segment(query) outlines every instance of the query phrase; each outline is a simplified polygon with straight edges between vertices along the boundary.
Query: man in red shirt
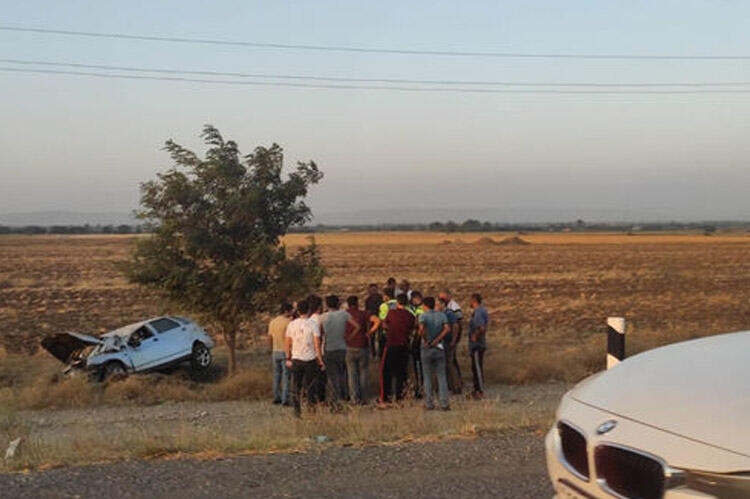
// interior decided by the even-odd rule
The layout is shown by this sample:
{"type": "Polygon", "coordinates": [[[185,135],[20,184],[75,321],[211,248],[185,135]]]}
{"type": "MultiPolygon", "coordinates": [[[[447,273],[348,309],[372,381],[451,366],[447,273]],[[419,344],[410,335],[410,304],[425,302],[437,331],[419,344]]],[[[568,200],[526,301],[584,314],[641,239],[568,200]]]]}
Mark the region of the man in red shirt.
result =
{"type": "Polygon", "coordinates": [[[383,324],[386,334],[386,344],[381,363],[381,385],[380,403],[392,402],[395,393],[395,400],[401,400],[404,394],[407,377],[407,370],[409,354],[409,340],[415,324],[414,315],[407,310],[408,299],[405,293],[397,297],[397,305],[395,309],[388,311],[383,324]]]}
{"type": "Polygon", "coordinates": [[[368,349],[370,341],[370,336],[379,326],[380,322],[377,316],[372,316],[360,309],[357,295],[352,295],[347,298],[347,310],[352,320],[359,325],[359,329],[355,329],[349,321],[346,326],[345,336],[346,346],[346,364],[348,376],[349,392],[353,402],[360,404],[366,403],[367,399],[366,389],[367,385],[367,376],[369,361],[369,354],[368,349]]]}

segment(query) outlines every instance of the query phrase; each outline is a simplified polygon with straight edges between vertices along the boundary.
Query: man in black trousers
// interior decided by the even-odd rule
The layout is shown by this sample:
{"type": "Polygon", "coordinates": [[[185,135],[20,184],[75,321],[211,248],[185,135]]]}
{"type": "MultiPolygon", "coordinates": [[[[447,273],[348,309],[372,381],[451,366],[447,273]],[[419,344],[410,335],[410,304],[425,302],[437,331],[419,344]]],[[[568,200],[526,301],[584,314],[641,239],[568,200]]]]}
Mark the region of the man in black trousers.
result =
{"type": "Polygon", "coordinates": [[[302,300],[297,306],[300,317],[294,320],[287,326],[285,348],[286,346],[286,366],[291,369],[293,382],[293,397],[294,413],[298,418],[301,414],[301,396],[304,389],[309,404],[313,404],[317,399],[315,391],[315,382],[319,372],[325,370],[325,365],[322,359],[320,330],[316,322],[310,319],[310,303],[306,300],[302,300]]]}

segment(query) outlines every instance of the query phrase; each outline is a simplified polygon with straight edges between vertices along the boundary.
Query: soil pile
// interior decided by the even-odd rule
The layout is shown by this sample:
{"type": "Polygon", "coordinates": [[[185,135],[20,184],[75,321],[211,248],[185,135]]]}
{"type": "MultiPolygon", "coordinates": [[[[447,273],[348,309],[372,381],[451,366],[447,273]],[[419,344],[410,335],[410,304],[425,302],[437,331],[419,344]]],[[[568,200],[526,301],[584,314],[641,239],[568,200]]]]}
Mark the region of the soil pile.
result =
{"type": "Polygon", "coordinates": [[[487,246],[488,245],[495,245],[499,244],[498,242],[493,239],[489,237],[483,237],[475,242],[474,244],[479,245],[487,246]]]}
{"type": "Polygon", "coordinates": [[[523,246],[530,245],[530,242],[525,240],[518,236],[514,236],[503,239],[502,241],[496,243],[497,245],[510,246],[523,246]]]}

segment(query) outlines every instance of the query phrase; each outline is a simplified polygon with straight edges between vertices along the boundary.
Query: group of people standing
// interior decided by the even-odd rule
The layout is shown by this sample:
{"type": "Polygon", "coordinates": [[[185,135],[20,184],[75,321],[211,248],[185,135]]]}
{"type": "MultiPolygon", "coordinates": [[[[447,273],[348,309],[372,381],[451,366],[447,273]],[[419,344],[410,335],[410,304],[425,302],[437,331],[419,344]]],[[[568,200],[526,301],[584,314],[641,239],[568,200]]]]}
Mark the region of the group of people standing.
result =
{"type": "MultiPolygon", "coordinates": [[[[366,404],[371,396],[367,393],[369,361],[379,359],[379,404],[383,405],[403,399],[407,395],[410,382],[408,366],[412,366],[411,385],[415,398],[424,398],[426,409],[435,409],[434,393],[436,381],[439,408],[449,410],[449,393],[461,394],[464,390],[457,354],[457,346],[464,330],[464,314],[447,289],[434,296],[424,297],[405,280],[397,286],[395,279],[391,278],[381,292],[375,284],[369,284],[363,310],[356,295],[349,296],[343,309],[338,295],[326,296],[324,311],[322,298],[312,295],[294,305],[286,303],[281,306],[280,314],[269,322],[268,333],[273,359],[273,383],[274,403],[294,406],[295,414],[300,416],[302,395],[312,404],[328,400],[334,408],[346,400],[359,404],[366,404]]],[[[468,342],[473,378],[473,398],[482,398],[484,393],[483,363],[489,317],[480,294],[474,293],[471,297],[472,312],[468,320],[468,342]]]]}

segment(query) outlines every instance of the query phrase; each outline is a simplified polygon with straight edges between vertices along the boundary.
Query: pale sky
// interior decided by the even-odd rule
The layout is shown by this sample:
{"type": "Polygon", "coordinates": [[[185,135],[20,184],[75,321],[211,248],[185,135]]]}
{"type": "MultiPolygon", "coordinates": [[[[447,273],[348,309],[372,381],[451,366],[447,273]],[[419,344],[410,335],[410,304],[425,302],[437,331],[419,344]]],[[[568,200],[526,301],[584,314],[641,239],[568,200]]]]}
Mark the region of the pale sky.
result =
{"type": "MultiPolygon", "coordinates": [[[[127,212],[138,206],[138,185],[171,165],[161,148],[167,138],[200,149],[198,136],[204,123],[212,123],[249,153],[255,145],[276,142],[286,149],[287,164],[314,158],[326,175],[309,200],[320,221],[340,221],[346,211],[361,213],[360,222],[389,221],[401,211],[405,222],[416,209],[442,217],[454,211],[457,221],[473,216],[500,222],[580,217],[590,220],[669,220],[750,219],[750,94],[651,95],[471,94],[213,85],[182,82],[142,81],[0,71],[0,213],[46,211],[127,212]]],[[[369,48],[537,53],[735,56],[750,56],[750,3],[738,1],[552,1],[485,2],[395,1],[361,2],[139,1],[0,1],[3,26],[290,44],[355,46],[369,48]]],[[[623,83],[750,82],[750,60],[672,60],[530,59],[323,52],[67,37],[0,30],[0,59],[12,59],[170,69],[369,78],[480,80],[516,82],[623,83]]],[[[32,67],[0,62],[3,68],[32,67]]]]}

